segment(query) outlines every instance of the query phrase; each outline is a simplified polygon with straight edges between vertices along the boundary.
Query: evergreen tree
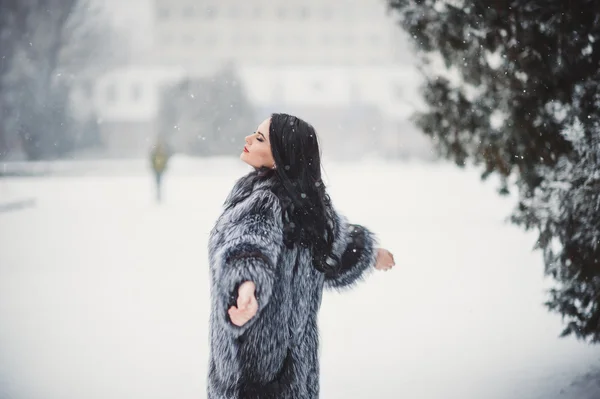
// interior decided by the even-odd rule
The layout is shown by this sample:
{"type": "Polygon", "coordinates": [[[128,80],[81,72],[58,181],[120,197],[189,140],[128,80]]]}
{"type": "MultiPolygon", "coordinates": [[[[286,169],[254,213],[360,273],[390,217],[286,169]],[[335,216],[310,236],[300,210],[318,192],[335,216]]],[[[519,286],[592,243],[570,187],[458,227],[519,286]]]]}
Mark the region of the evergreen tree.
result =
{"type": "Polygon", "coordinates": [[[159,122],[161,134],[180,151],[196,155],[230,155],[237,150],[241,150],[243,137],[251,132],[256,122],[253,109],[237,76],[232,68],[225,68],[211,77],[187,79],[165,90],[162,95],[161,108],[159,112],[159,122]]]}
{"type": "Polygon", "coordinates": [[[64,156],[74,149],[76,125],[70,107],[70,90],[79,73],[89,78],[100,73],[120,55],[114,53],[114,48],[124,49],[124,46],[116,46],[116,36],[91,4],[91,0],[0,0],[0,159],[8,155],[17,142],[29,159],[50,159],[64,156]]]}
{"type": "Polygon", "coordinates": [[[519,194],[519,202],[512,216],[513,221],[527,229],[535,229],[540,233],[537,245],[543,252],[547,273],[555,278],[556,284],[549,294],[548,308],[563,315],[567,322],[563,335],[573,334],[579,338],[600,342],[600,2],[593,0],[497,0],[388,0],[390,8],[411,38],[421,59],[426,80],[422,91],[428,109],[416,116],[417,123],[434,141],[441,154],[461,167],[468,162],[483,167],[483,179],[493,173],[503,177],[501,192],[508,192],[512,180],[519,194]]]}

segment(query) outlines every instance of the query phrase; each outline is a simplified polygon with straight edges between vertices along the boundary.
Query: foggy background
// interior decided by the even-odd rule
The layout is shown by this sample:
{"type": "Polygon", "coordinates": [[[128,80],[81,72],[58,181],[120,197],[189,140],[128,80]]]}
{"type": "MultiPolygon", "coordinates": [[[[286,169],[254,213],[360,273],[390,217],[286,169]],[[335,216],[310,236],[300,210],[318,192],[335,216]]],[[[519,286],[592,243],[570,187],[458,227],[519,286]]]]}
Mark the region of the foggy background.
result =
{"type": "MultiPolygon", "coordinates": [[[[161,1],[69,0],[61,9],[55,4],[52,11],[59,20],[50,36],[42,25],[34,27],[32,37],[25,41],[23,65],[16,64],[5,86],[16,88],[21,79],[38,81],[36,89],[39,94],[65,97],[62,104],[53,99],[50,111],[43,107],[38,99],[23,99],[23,91],[16,90],[7,103],[29,100],[33,106],[42,108],[30,122],[38,127],[24,140],[20,140],[18,129],[6,129],[3,134],[9,160],[68,158],[138,158],[146,155],[159,136],[165,139],[173,152],[190,155],[230,155],[239,149],[242,138],[273,111],[297,114],[317,127],[326,155],[333,158],[357,159],[371,156],[389,158],[432,158],[429,143],[409,121],[410,114],[416,110],[419,76],[403,32],[386,12],[386,4],[380,1],[296,2],[270,2],[257,0],[241,4],[230,0],[217,2],[161,1]],[[34,74],[35,67],[44,67],[46,76],[34,74]],[[49,35],[51,40],[39,41],[34,35],[49,35]],[[56,54],[52,59],[44,58],[47,54],[56,54]]],[[[29,13],[28,19],[44,19],[48,13],[42,7],[29,13]]]]}
{"type": "Polygon", "coordinates": [[[328,398],[585,398],[600,398],[600,350],[570,337],[558,338],[564,326],[559,316],[542,307],[551,283],[545,278],[542,255],[532,251],[537,237],[505,223],[517,195],[497,196],[498,178],[482,183],[475,168],[460,170],[437,159],[431,140],[410,121],[414,112],[424,107],[418,90],[422,80],[413,50],[384,1],[370,0],[303,1],[77,0],[39,2],[1,1],[0,51],[15,61],[0,63],[0,154],[0,398],[39,399],[204,398],[208,357],[209,284],[206,248],[208,234],[234,181],[250,169],[238,160],[245,138],[272,112],[294,113],[315,126],[322,144],[326,182],[335,205],[353,222],[367,225],[394,254],[398,266],[391,273],[376,273],[351,293],[325,293],[321,314],[321,397],[328,398]],[[158,202],[150,153],[160,141],[168,147],[169,158],[158,202]],[[3,13],[9,6],[20,13],[3,13]]]}

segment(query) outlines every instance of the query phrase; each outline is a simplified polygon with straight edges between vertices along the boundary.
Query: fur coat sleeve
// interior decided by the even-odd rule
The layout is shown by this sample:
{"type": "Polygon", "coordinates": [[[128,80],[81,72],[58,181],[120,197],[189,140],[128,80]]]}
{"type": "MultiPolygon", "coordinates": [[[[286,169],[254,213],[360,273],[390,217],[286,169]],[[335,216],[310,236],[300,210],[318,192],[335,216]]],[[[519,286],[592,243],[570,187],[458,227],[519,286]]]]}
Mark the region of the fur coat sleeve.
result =
{"type": "Polygon", "coordinates": [[[351,224],[346,217],[335,210],[332,210],[332,217],[334,228],[333,254],[337,257],[340,263],[340,272],[332,276],[327,276],[325,280],[325,286],[328,288],[338,289],[349,288],[362,279],[373,270],[376,262],[377,252],[377,241],[375,235],[364,226],[356,224],[351,224]]]}
{"type": "Polygon", "coordinates": [[[225,325],[227,330],[237,336],[241,335],[253,325],[261,317],[261,312],[270,301],[279,257],[283,243],[283,230],[280,206],[278,201],[274,194],[268,190],[257,190],[236,206],[228,217],[221,242],[214,256],[214,261],[216,276],[217,321],[225,325]],[[227,312],[230,307],[236,304],[238,286],[246,281],[253,281],[256,286],[255,294],[259,307],[257,315],[241,327],[234,325],[231,321],[227,312]]]}

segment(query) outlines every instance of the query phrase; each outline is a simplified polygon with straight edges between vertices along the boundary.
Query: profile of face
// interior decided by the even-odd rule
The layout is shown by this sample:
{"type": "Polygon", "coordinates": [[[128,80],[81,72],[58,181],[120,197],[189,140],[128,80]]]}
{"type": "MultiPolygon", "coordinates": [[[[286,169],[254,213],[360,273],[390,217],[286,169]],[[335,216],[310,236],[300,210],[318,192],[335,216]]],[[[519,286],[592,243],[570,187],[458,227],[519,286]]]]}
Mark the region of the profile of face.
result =
{"type": "Polygon", "coordinates": [[[267,118],[260,124],[255,132],[244,139],[246,144],[240,157],[245,162],[256,169],[263,167],[274,168],[275,163],[274,160],[271,147],[269,131],[270,130],[271,118],[267,118]]]}

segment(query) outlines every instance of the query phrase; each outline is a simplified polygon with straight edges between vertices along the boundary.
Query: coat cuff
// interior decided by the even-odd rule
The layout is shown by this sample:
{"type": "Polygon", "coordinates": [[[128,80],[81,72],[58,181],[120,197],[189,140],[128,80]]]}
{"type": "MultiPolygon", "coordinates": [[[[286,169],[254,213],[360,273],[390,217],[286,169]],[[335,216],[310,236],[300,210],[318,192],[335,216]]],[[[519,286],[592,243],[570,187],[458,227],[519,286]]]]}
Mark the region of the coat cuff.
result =
{"type": "Polygon", "coordinates": [[[375,235],[361,225],[347,225],[347,234],[344,240],[346,244],[340,257],[340,272],[336,275],[326,279],[325,283],[327,288],[333,288],[337,289],[350,288],[360,281],[366,278],[374,269],[377,257],[377,241],[375,235]]]}
{"type": "Polygon", "coordinates": [[[219,278],[220,294],[219,303],[221,308],[219,312],[223,319],[222,320],[228,330],[238,336],[242,334],[253,325],[260,315],[262,310],[268,303],[271,297],[272,289],[274,281],[274,273],[268,264],[268,260],[260,256],[254,256],[254,254],[234,257],[228,260],[219,278]],[[228,313],[229,307],[237,305],[238,289],[241,284],[247,281],[251,281],[256,285],[255,295],[258,305],[258,310],[255,316],[242,326],[240,327],[232,323],[228,313]]]}

